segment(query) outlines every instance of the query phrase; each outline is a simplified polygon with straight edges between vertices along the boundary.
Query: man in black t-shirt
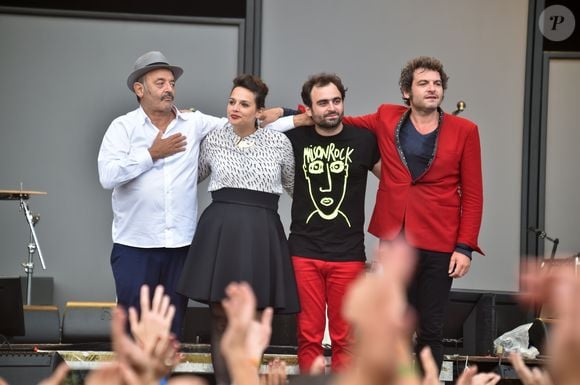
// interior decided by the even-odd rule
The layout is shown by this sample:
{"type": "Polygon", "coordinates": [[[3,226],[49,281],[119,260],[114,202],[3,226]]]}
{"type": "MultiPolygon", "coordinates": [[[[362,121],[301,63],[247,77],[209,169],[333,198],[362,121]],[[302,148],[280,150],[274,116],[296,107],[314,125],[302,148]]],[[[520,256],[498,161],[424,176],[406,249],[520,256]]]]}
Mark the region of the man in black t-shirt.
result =
{"type": "Polygon", "coordinates": [[[302,97],[306,110],[316,125],[291,130],[287,134],[293,146],[296,170],[292,209],[292,221],[289,241],[302,311],[297,315],[298,333],[298,362],[302,372],[308,372],[314,359],[322,353],[322,344],[326,322],[326,311],[328,306],[329,332],[332,344],[332,371],[341,371],[349,362],[350,328],[341,315],[343,298],[349,286],[364,269],[365,262],[364,233],[364,203],[368,171],[372,171],[378,178],[380,171],[380,158],[375,137],[369,130],[343,125],[343,103],[346,91],[339,76],[328,74],[319,74],[310,77],[303,86],[302,97]]]}

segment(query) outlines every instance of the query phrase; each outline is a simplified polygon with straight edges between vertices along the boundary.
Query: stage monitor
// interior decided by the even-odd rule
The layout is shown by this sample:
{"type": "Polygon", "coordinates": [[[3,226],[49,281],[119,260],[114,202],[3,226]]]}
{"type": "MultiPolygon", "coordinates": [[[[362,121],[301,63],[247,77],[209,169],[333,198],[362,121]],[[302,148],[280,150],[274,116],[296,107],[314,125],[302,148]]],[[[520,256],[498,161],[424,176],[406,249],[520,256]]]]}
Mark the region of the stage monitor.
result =
{"type": "Polygon", "coordinates": [[[529,310],[520,306],[517,299],[517,293],[512,292],[468,290],[454,290],[450,292],[448,311],[443,333],[444,354],[477,355],[485,355],[493,353],[494,348],[493,341],[500,335],[529,321],[529,310]]]}
{"type": "MultiPolygon", "coordinates": [[[[41,352],[9,351],[8,352],[0,351],[0,375],[9,385],[29,385],[38,384],[51,375],[63,359],[58,352],[41,352]]],[[[63,384],[76,383],[69,380],[64,380],[63,384]]]]}
{"type": "Polygon", "coordinates": [[[464,325],[466,321],[471,314],[483,293],[479,292],[466,290],[460,291],[453,290],[450,292],[447,313],[447,317],[444,326],[443,333],[443,337],[449,345],[453,345],[454,341],[462,341],[464,336],[464,325]]]}
{"type": "Polygon", "coordinates": [[[3,314],[0,318],[0,334],[5,337],[24,336],[25,332],[22,297],[21,296],[21,292],[20,277],[0,277],[0,314],[3,314]]]}

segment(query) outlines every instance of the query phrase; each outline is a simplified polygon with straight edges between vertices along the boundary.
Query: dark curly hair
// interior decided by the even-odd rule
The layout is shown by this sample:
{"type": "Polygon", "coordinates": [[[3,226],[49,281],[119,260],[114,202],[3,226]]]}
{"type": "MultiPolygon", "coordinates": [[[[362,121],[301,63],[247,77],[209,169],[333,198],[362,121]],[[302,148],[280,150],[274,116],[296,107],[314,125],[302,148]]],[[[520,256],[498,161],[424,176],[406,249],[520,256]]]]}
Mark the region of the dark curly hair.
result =
{"type": "Polygon", "coordinates": [[[266,84],[257,76],[249,74],[242,74],[233,79],[233,85],[232,90],[237,87],[242,87],[249,90],[253,92],[255,96],[255,102],[258,109],[265,107],[265,100],[269,90],[266,84]]]}
{"type": "MultiPolygon", "coordinates": [[[[435,71],[439,73],[441,78],[443,91],[447,89],[448,77],[443,68],[443,64],[437,59],[433,57],[421,56],[411,60],[402,68],[399,81],[399,84],[401,92],[410,92],[413,80],[414,71],[418,69],[423,69],[435,71]]],[[[409,99],[403,98],[405,104],[409,105],[409,99]]]]}
{"type": "Polygon", "coordinates": [[[312,106],[311,92],[314,87],[323,87],[328,85],[332,83],[335,85],[341,94],[343,101],[347,90],[344,86],[341,79],[336,74],[322,73],[311,75],[308,79],[303,85],[301,93],[301,96],[304,104],[309,107],[313,107],[312,106]]]}

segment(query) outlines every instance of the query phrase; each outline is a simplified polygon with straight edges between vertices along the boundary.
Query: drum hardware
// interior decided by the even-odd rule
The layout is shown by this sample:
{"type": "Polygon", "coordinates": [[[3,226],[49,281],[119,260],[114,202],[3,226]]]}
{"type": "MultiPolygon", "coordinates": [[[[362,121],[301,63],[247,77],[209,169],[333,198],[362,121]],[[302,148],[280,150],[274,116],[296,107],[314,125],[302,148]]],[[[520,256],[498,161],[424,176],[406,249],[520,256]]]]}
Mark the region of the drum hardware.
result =
{"type": "MultiPolygon", "coordinates": [[[[548,236],[546,232],[540,229],[530,226],[527,230],[536,234],[537,239],[545,239],[552,242],[553,245],[550,257],[541,259],[540,268],[548,271],[552,268],[564,267],[567,268],[572,267],[575,275],[578,278],[580,269],[580,252],[568,257],[560,258],[555,258],[556,251],[559,244],[559,238],[553,238],[548,236]]],[[[539,323],[545,322],[547,320],[555,321],[559,315],[553,313],[553,311],[549,306],[541,305],[536,310],[536,317],[539,323]]]]}
{"type": "Polygon", "coordinates": [[[33,195],[46,195],[46,192],[32,191],[28,191],[22,190],[22,185],[20,190],[0,190],[0,200],[18,200],[20,209],[24,215],[30,231],[30,240],[27,246],[28,252],[28,256],[27,261],[22,263],[27,277],[26,302],[26,305],[31,305],[32,291],[32,280],[34,269],[34,255],[37,251],[43,270],[46,270],[46,266],[34,227],[41,217],[37,214],[32,214],[26,201],[33,195]]]}
{"type": "Polygon", "coordinates": [[[559,244],[559,238],[553,238],[549,236],[548,236],[546,232],[540,229],[530,226],[529,228],[528,226],[528,231],[533,232],[535,233],[538,240],[543,239],[545,239],[553,243],[550,259],[554,260],[557,248],[559,244]]]}

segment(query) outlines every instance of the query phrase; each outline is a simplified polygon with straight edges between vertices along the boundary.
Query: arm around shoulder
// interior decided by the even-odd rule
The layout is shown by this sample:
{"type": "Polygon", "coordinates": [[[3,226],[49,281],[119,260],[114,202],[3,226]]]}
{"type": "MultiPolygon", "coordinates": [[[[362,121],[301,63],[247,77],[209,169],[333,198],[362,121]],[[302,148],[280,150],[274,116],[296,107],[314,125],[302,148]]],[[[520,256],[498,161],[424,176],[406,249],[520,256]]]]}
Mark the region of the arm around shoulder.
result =
{"type": "MultiPolygon", "coordinates": [[[[362,128],[366,128],[375,133],[379,131],[384,124],[383,120],[386,112],[390,112],[388,111],[389,105],[384,104],[379,106],[376,112],[369,114],[358,116],[345,116],[343,121],[347,124],[362,128]]],[[[404,108],[401,110],[404,112],[404,108]]]]}
{"type": "Polygon", "coordinates": [[[189,119],[194,119],[193,123],[195,126],[195,132],[199,137],[200,141],[202,139],[213,130],[224,127],[228,122],[227,118],[223,117],[218,117],[211,115],[206,114],[197,110],[195,111],[185,113],[190,116],[189,119]]]}
{"type": "Polygon", "coordinates": [[[265,128],[273,130],[279,132],[285,132],[295,127],[293,116],[287,116],[278,119],[275,121],[267,125],[265,128]]]}

